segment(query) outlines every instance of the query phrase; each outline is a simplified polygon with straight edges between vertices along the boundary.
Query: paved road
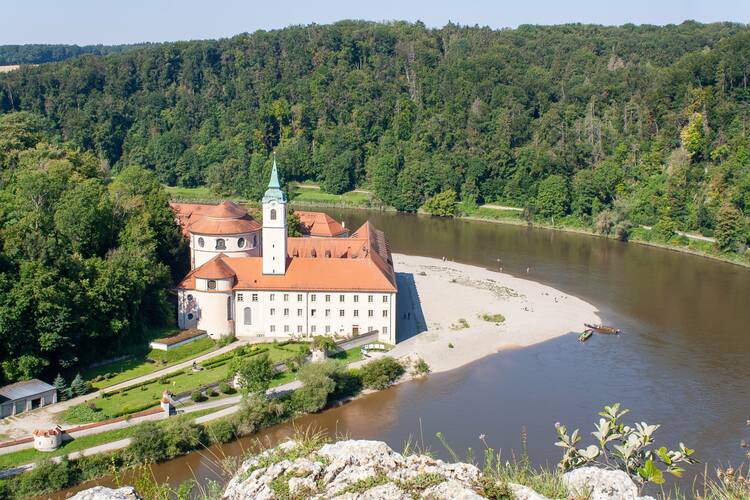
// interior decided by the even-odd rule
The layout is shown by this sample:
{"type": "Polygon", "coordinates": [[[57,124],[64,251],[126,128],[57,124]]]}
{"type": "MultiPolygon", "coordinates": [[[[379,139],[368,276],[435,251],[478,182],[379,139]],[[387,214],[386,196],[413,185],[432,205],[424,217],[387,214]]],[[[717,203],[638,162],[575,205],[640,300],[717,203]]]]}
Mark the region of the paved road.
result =
{"type": "MultiPolygon", "coordinates": [[[[714,243],[716,242],[716,238],[708,237],[702,235],[680,231],[674,231],[679,235],[683,236],[689,239],[714,243]]],[[[654,227],[642,225],[641,227],[650,231],[654,227]]]]}

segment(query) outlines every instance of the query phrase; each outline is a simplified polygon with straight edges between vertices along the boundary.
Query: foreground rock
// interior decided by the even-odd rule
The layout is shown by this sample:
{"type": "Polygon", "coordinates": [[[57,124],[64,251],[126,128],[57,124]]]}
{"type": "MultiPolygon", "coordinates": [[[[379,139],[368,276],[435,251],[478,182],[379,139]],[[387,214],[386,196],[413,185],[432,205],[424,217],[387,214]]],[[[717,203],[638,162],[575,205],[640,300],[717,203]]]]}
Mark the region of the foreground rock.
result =
{"type": "MultiPolygon", "coordinates": [[[[297,498],[352,500],[356,499],[369,500],[383,499],[406,500],[417,498],[440,500],[466,500],[486,498],[513,498],[519,500],[550,500],[526,486],[511,483],[506,485],[484,478],[476,466],[464,463],[449,463],[423,455],[402,456],[381,441],[347,440],[315,448],[291,440],[246,461],[227,486],[222,498],[226,500],[263,500],[297,498]]],[[[562,481],[569,492],[568,497],[592,500],[645,500],[651,497],[639,497],[637,487],[624,472],[587,467],[570,472],[562,476],[562,481]]],[[[132,488],[112,489],[97,487],[77,494],[74,500],[139,500],[132,488]]]]}
{"type": "Polygon", "coordinates": [[[99,486],[82,491],[73,496],[68,500],[143,500],[135,491],[133,487],[124,487],[117,489],[115,489],[99,486]]]}

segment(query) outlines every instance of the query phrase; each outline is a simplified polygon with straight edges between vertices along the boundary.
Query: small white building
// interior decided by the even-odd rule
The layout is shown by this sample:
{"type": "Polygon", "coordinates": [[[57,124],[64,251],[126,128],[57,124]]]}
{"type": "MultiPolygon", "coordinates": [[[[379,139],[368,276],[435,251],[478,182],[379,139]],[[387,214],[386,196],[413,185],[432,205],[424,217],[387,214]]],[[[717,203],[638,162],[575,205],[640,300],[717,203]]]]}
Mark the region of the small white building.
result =
{"type": "Polygon", "coordinates": [[[367,222],[349,236],[292,238],[287,236],[287,200],[279,184],[275,160],[270,182],[263,199],[263,228],[241,208],[230,201],[212,207],[179,205],[178,218],[190,239],[192,270],[178,286],[178,323],[180,327],[204,329],[213,339],[224,336],[285,338],[324,335],[346,337],[376,331],[380,341],[396,344],[396,300],[397,286],[390,250],[384,234],[367,222]]]}

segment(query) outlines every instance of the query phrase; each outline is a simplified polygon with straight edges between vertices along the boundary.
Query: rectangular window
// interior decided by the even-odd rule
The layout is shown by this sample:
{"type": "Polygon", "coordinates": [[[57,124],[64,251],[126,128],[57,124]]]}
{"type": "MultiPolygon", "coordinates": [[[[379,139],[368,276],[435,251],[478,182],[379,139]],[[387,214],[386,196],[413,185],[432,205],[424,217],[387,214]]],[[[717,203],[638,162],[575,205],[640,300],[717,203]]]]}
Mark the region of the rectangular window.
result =
{"type": "Polygon", "coordinates": [[[302,325],[297,325],[297,333],[302,333],[302,325]]]}
{"type": "Polygon", "coordinates": [[[359,297],[358,295],[354,295],[354,297],[353,298],[355,303],[359,302],[359,297]]]}
{"type": "Polygon", "coordinates": [[[297,316],[300,317],[303,315],[303,309],[297,309],[297,316]]]}
{"type": "Polygon", "coordinates": [[[339,300],[340,302],[344,302],[345,300],[345,295],[341,294],[340,296],[339,294],[339,300]]]}
{"type": "Polygon", "coordinates": [[[316,300],[316,294],[311,294],[310,296],[310,300],[311,302],[315,302],[316,300]]]}
{"type": "Polygon", "coordinates": [[[325,327],[325,333],[330,333],[331,329],[331,327],[327,325],[325,327]]]}
{"type": "Polygon", "coordinates": [[[325,317],[330,317],[330,313],[331,311],[330,309],[326,309],[325,312],[325,317]]]}
{"type": "Polygon", "coordinates": [[[257,302],[258,300],[258,295],[257,293],[253,293],[251,297],[252,302],[257,302]]]}
{"type": "Polygon", "coordinates": [[[388,301],[388,297],[387,295],[383,295],[382,299],[383,303],[387,303],[388,301]]]}
{"type": "Polygon", "coordinates": [[[284,333],[288,333],[289,331],[289,325],[284,325],[284,333]]]}
{"type": "Polygon", "coordinates": [[[270,311],[270,315],[273,316],[275,315],[275,308],[271,308],[270,311]]]}
{"type": "Polygon", "coordinates": [[[316,326],[314,325],[313,324],[310,328],[310,333],[314,334],[315,332],[316,334],[316,326]]]}
{"type": "Polygon", "coordinates": [[[315,309],[311,309],[310,311],[310,315],[311,317],[315,317],[316,311],[315,309]]]}
{"type": "Polygon", "coordinates": [[[340,309],[339,311],[339,315],[340,317],[344,317],[345,315],[345,311],[344,309],[340,309]]]}
{"type": "Polygon", "coordinates": [[[359,315],[359,311],[355,309],[353,312],[354,317],[358,317],[359,315]]]}
{"type": "Polygon", "coordinates": [[[373,295],[368,295],[368,302],[371,303],[373,302],[373,295]]]}
{"type": "Polygon", "coordinates": [[[382,326],[382,333],[384,334],[388,334],[388,329],[385,325],[383,328],[382,326]]]}
{"type": "Polygon", "coordinates": [[[272,293],[269,295],[269,299],[270,301],[274,301],[275,297],[275,294],[272,293]]]}
{"type": "Polygon", "coordinates": [[[275,332],[275,325],[270,325],[270,332],[273,333],[275,332]]]}
{"type": "Polygon", "coordinates": [[[237,300],[238,302],[242,302],[243,300],[243,295],[242,293],[238,293],[237,296],[237,300]]]}
{"type": "Polygon", "coordinates": [[[330,294],[326,294],[325,297],[325,302],[330,302],[331,296],[330,294]]]}
{"type": "Polygon", "coordinates": [[[389,316],[388,315],[388,311],[387,310],[383,310],[382,312],[382,316],[385,317],[389,316]]]}
{"type": "Polygon", "coordinates": [[[297,301],[300,302],[303,300],[303,295],[301,294],[297,294],[297,301]]]}
{"type": "Polygon", "coordinates": [[[285,293],[284,295],[283,293],[283,298],[284,302],[288,302],[289,300],[289,294],[285,293]]]}
{"type": "Polygon", "coordinates": [[[284,316],[289,316],[289,310],[288,308],[284,308],[283,312],[284,316]]]}
{"type": "Polygon", "coordinates": [[[374,315],[374,311],[372,310],[368,310],[368,317],[373,317],[374,315]]]}

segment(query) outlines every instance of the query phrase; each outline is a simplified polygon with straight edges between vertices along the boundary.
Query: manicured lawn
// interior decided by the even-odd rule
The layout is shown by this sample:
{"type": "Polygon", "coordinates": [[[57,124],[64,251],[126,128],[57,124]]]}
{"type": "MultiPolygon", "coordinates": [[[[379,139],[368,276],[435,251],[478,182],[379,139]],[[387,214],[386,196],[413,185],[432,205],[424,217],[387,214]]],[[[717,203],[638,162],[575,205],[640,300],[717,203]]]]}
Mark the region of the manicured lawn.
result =
{"type": "MultiPolygon", "coordinates": [[[[101,415],[101,420],[144,410],[157,405],[163,391],[168,390],[175,394],[194,390],[206,385],[217,383],[229,379],[229,364],[235,356],[253,356],[263,353],[267,353],[272,361],[279,361],[295,357],[300,353],[300,348],[308,345],[301,343],[291,343],[283,346],[272,343],[256,345],[247,349],[242,347],[230,352],[206,360],[201,364],[205,369],[195,372],[189,367],[172,373],[168,375],[141,385],[123,390],[114,392],[106,397],[99,397],[85,404],[94,404],[101,415]]],[[[279,374],[278,379],[285,379],[286,375],[279,374]]],[[[289,380],[294,380],[293,374],[289,380]]]]}
{"type": "Polygon", "coordinates": [[[348,364],[362,359],[361,347],[356,347],[343,351],[331,356],[332,359],[341,360],[348,364]]]}
{"type": "Polygon", "coordinates": [[[321,190],[308,188],[301,188],[296,186],[290,190],[290,196],[293,202],[298,202],[314,204],[315,203],[324,203],[358,206],[370,206],[371,195],[369,193],[357,192],[349,192],[339,195],[326,193],[321,190]]]}
{"type": "MultiPolygon", "coordinates": [[[[138,427],[138,425],[129,427],[105,432],[98,434],[83,436],[69,441],[65,441],[59,449],[52,452],[40,452],[32,448],[19,451],[7,454],[0,455],[0,470],[29,463],[32,463],[42,459],[64,455],[92,447],[126,438],[132,436],[138,427]]],[[[186,414],[190,419],[194,419],[204,415],[210,414],[226,408],[231,405],[223,405],[186,414]]]]}
{"type": "Polygon", "coordinates": [[[195,200],[206,200],[224,198],[216,194],[207,186],[201,186],[190,188],[175,186],[164,186],[165,191],[168,193],[173,200],[184,200],[188,201],[195,200]]]}
{"type": "Polygon", "coordinates": [[[94,388],[100,389],[150,373],[209,352],[218,348],[218,344],[210,338],[205,337],[168,351],[151,350],[144,354],[136,355],[130,358],[103,365],[84,371],[82,375],[86,380],[91,380],[94,388]],[[99,376],[104,377],[107,373],[115,376],[97,381],[92,380],[99,376]],[[156,362],[150,362],[146,359],[154,360],[156,362]]]}

